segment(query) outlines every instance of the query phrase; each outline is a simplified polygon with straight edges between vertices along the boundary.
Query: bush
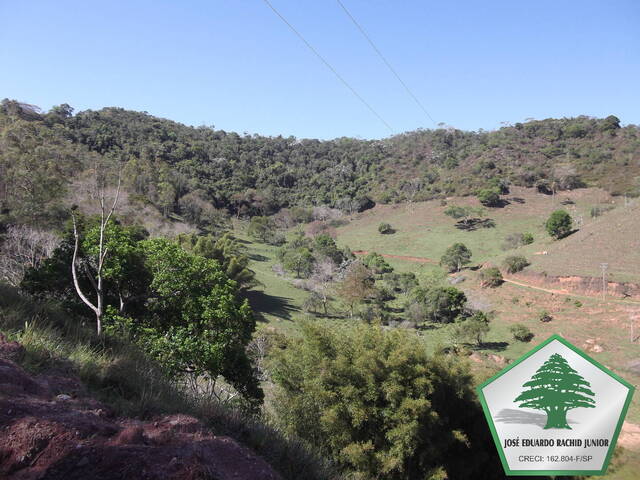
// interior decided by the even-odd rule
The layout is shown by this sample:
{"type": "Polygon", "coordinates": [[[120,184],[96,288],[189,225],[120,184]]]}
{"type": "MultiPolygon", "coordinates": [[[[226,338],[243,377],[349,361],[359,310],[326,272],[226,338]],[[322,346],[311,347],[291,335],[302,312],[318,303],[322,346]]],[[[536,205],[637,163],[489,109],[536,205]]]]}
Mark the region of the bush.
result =
{"type": "Polygon", "coordinates": [[[494,288],[499,286],[504,282],[503,277],[498,267],[489,267],[480,272],[480,278],[482,287],[487,287],[494,288]]]}
{"type": "Polygon", "coordinates": [[[389,223],[384,223],[383,221],[378,227],[378,232],[381,234],[390,234],[395,233],[395,231],[389,223]]]}
{"type": "Polygon", "coordinates": [[[610,205],[605,205],[603,206],[595,206],[591,208],[590,212],[590,216],[593,218],[599,217],[608,211],[612,210],[614,207],[610,205]]]}
{"type": "Polygon", "coordinates": [[[473,382],[467,366],[441,355],[430,357],[418,337],[407,330],[394,329],[386,332],[383,328],[361,324],[355,327],[310,322],[303,325],[301,339],[291,340],[287,348],[276,351],[272,358],[272,377],[276,386],[275,412],[277,420],[290,434],[300,437],[322,452],[327,452],[338,465],[353,478],[376,478],[382,480],[406,480],[420,478],[498,478],[500,464],[497,459],[473,391],[473,382]]]}
{"type": "Polygon", "coordinates": [[[514,324],[509,329],[512,334],[514,339],[523,342],[528,342],[535,336],[529,329],[529,328],[524,325],[520,324],[514,324]]]}
{"type": "Polygon", "coordinates": [[[542,310],[538,315],[539,322],[540,321],[546,323],[551,321],[553,318],[548,311],[544,310],[542,310]]]}
{"type": "Polygon", "coordinates": [[[551,215],[545,224],[546,229],[550,236],[556,239],[560,239],[565,237],[571,233],[572,229],[572,218],[565,210],[556,210],[551,215]]]}
{"type": "Polygon", "coordinates": [[[533,243],[534,239],[533,235],[530,233],[513,233],[506,236],[504,241],[502,245],[502,250],[508,250],[517,248],[521,246],[526,245],[533,243]]]}
{"type": "Polygon", "coordinates": [[[485,206],[492,207],[498,206],[500,203],[500,190],[496,187],[482,189],[478,192],[477,196],[481,204],[485,206]]]}
{"type": "Polygon", "coordinates": [[[511,274],[521,271],[530,264],[527,259],[523,256],[519,255],[515,255],[509,256],[504,260],[504,267],[506,268],[507,272],[511,274]]]}

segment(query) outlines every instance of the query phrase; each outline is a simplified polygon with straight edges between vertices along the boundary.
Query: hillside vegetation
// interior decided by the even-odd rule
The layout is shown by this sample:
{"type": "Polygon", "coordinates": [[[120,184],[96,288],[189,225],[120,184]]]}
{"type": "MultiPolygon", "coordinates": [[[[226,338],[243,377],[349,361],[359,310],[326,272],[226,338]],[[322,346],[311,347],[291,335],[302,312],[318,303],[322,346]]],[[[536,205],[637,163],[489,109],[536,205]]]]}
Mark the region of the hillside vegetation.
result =
{"type": "Polygon", "coordinates": [[[373,205],[369,199],[382,203],[425,200],[452,194],[467,195],[496,182],[535,187],[548,192],[585,186],[599,186],[613,194],[640,193],[640,129],[633,125],[621,127],[616,116],[599,119],[585,117],[531,121],[490,132],[467,132],[453,129],[419,130],[380,140],[335,139],[327,141],[239,134],[206,127],[190,127],[143,113],[114,108],[76,113],[69,105],[62,105],[42,114],[35,107],[4,99],[0,110],[0,201],[6,214],[37,220],[54,211],[56,196],[92,162],[102,159],[122,168],[123,180],[132,198],[154,206],[166,217],[173,216],[201,226],[216,226],[226,212],[238,215],[271,214],[284,207],[326,205],[353,212],[373,205]]]}

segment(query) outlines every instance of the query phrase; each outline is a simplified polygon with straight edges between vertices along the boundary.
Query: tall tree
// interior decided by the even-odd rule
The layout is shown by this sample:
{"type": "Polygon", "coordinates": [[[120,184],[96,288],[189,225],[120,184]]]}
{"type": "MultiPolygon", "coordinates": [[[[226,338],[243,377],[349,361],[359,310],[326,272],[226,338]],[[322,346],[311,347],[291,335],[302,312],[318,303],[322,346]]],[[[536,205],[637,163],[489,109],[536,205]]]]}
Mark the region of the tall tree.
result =
{"type": "Polygon", "coordinates": [[[550,356],[548,360],[540,367],[530,380],[522,386],[528,389],[524,391],[513,401],[520,402],[519,408],[529,408],[546,411],[547,421],[544,429],[571,429],[565,416],[569,410],[577,408],[595,408],[595,401],[591,397],[595,395],[590,389],[590,384],[570,366],[561,355],[556,353],[550,356]]]}
{"type": "Polygon", "coordinates": [[[447,267],[451,271],[460,271],[463,265],[470,263],[472,253],[463,243],[455,243],[445,251],[445,254],[441,257],[440,264],[447,267]]]}
{"type": "Polygon", "coordinates": [[[354,308],[358,303],[362,302],[374,293],[374,286],[375,280],[371,272],[366,266],[359,262],[354,262],[349,267],[342,281],[336,286],[336,293],[343,301],[349,309],[350,316],[353,317],[354,308]]]}
{"type": "Polygon", "coordinates": [[[557,239],[563,238],[570,234],[572,229],[572,219],[568,212],[561,210],[556,210],[551,215],[545,224],[546,229],[549,235],[557,239]]]}
{"type": "Polygon", "coordinates": [[[95,268],[94,272],[86,272],[95,293],[95,301],[90,300],[83,291],[78,280],[77,265],[77,260],[80,243],[80,236],[76,219],[75,208],[72,209],[73,228],[75,243],[71,265],[74,287],[79,297],[96,315],[97,334],[100,335],[102,331],[102,320],[104,313],[104,274],[103,270],[109,250],[106,244],[108,240],[105,235],[109,224],[117,206],[120,192],[121,180],[119,174],[115,193],[110,208],[107,204],[106,191],[106,184],[104,172],[99,172],[97,164],[95,168],[96,182],[96,194],[100,209],[100,216],[97,248],[93,261],[95,268]]]}

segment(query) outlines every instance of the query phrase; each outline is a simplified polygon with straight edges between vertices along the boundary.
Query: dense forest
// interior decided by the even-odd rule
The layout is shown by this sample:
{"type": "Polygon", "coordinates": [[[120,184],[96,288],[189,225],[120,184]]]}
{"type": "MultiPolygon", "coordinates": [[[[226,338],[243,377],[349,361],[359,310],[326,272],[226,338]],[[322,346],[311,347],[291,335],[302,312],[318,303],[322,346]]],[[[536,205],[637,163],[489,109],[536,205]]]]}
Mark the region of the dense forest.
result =
{"type": "Polygon", "coordinates": [[[241,216],[270,215],[285,207],[325,205],[351,212],[368,208],[375,202],[383,203],[424,200],[449,195],[468,195],[496,183],[538,187],[542,191],[599,185],[614,194],[640,194],[640,128],[633,125],[622,127],[614,115],[602,120],[588,117],[528,121],[489,132],[467,132],[449,128],[413,131],[381,140],[334,139],[327,141],[239,134],[206,127],[190,127],[143,113],[111,108],[73,114],[73,108],[65,104],[43,113],[36,107],[5,99],[0,108],[0,203],[4,217],[44,222],[46,215],[53,215],[70,182],[95,161],[109,162],[120,174],[131,199],[156,207],[165,217],[175,217],[202,227],[217,225],[228,214],[241,216]]]}

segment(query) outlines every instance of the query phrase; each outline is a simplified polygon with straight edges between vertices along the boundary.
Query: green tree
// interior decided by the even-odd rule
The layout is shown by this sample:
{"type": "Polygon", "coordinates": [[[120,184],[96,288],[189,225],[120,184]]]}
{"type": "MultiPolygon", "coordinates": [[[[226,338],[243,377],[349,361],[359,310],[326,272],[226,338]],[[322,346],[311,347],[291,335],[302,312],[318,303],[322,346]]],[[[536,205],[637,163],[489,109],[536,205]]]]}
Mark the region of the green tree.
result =
{"type": "Polygon", "coordinates": [[[454,321],[463,314],[467,299],[463,291],[451,286],[446,287],[442,286],[435,286],[428,288],[418,287],[411,292],[412,302],[425,306],[423,310],[429,320],[436,322],[441,323],[449,323],[454,321]]]}
{"type": "Polygon", "coordinates": [[[620,129],[620,119],[614,115],[610,115],[604,119],[601,124],[601,130],[606,131],[613,132],[616,130],[620,129]]]}
{"type": "Polygon", "coordinates": [[[551,215],[545,224],[546,229],[549,235],[557,239],[563,238],[570,234],[572,230],[572,219],[568,212],[561,210],[556,210],[551,215]]]}
{"type": "Polygon", "coordinates": [[[251,218],[247,231],[247,234],[251,237],[263,243],[269,243],[274,244],[279,243],[279,240],[275,223],[271,217],[263,216],[256,216],[251,218]]]}
{"type": "Polygon", "coordinates": [[[445,266],[451,271],[460,271],[463,265],[469,264],[473,253],[462,243],[455,243],[445,251],[445,253],[441,258],[440,265],[445,266]]]}
{"type": "Polygon", "coordinates": [[[337,284],[335,293],[339,296],[349,309],[350,316],[353,317],[354,309],[356,305],[364,301],[375,293],[375,280],[371,272],[366,266],[359,262],[354,262],[349,267],[342,281],[337,284]]]}
{"type": "Polygon", "coordinates": [[[283,259],[283,264],[284,268],[295,273],[298,278],[307,277],[311,274],[315,261],[314,257],[310,250],[304,247],[301,247],[293,250],[287,250],[283,259]]]}
{"type": "Polygon", "coordinates": [[[519,408],[530,408],[544,411],[547,415],[546,429],[571,429],[565,416],[569,410],[577,408],[595,408],[595,402],[592,398],[595,394],[590,389],[590,384],[570,366],[566,360],[559,354],[555,353],[540,367],[530,380],[522,386],[528,389],[524,391],[513,401],[520,402],[519,408]]]}
{"type": "Polygon", "coordinates": [[[457,220],[461,220],[464,224],[468,224],[470,220],[470,217],[476,213],[476,209],[470,206],[465,206],[451,205],[443,212],[448,216],[452,218],[457,220]]]}
{"type": "Polygon", "coordinates": [[[530,264],[524,256],[520,255],[513,255],[505,258],[504,263],[504,267],[506,268],[507,272],[511,274],[516,273],[522,270],[530,264]]]}
{"type": "Polygon", "coordinates": [[[252,288],[259,284],[255,277],[255,272],[249,268],[249,259],[245,253],[246,248],[241,244],[237,240],[233,235],[228,232],[217,238],[210,234],[206,235],[184,234],[178,235],[177,240],[180,245],[188,251],[206,258],[217,260],[220,264],[228,277],[236,282],[240,289],[245,290],[252,288]]]}
{"type": "Polygon", "coordinates": [[[362,261],[365,266],[375,273],[379,275],[392,272],[393,268],[386,261],[383,256],[375,252],[371,252],[364,257],[362,261]]]}
{"type": "Polygon", "coordinates": [[[480,273],[480,279],[482,287],[490,287],[492,288],[500,286],[503,282],[503,277],[501,271],[496,267],[490,267],[483,269],[480,273]]]}
{"type": "Polygon", "coordinates": [[[330,235],[322,233],[316,236],[314,240],[313,247],[314,254],[320,257],[326,257],[331,259],[337,265],[341,264],[344,259],[343,253],[338,248],[334,239],[330,235]]]}
{"type": "Polygon", "coordinates": [[[459,320],[454,327],[454,337],[469,340],[474,340],[479,347],[482,343],[482,339],[490,330],[490,318],[483,312],[476,312],[468,318],[459,320]]]}
{"type": "Polygon", "coordinates": [[[495,187],[488,188],[482,189],[476,194],[481,204],[485,206],[492,207],[498,206],[500,202],[500,190],[495,187]]]}
{"type": "Polygon", "coordinates": [[[287,348],[276,351],[272,358],[272,377],[276,387],[274,403],[278,422],[290,433],[302,438],[326,454],[356,479],[402,480],[448,478],[488,479],[501,477],[499,465],[473,391],[473,382],[467,366],[443,356],[430,357],[421,341],[414,334],[398,329],[387,331],[379,327],[360,324],[354,327],[326,325],[322,322],[303,323],[301,339],[290,339],[287,348]]]}
{"type": "Polygon", "coordinates": [[[151,273],[150,295],[153,301],[148,302],[147,313],[136,331],[138,340],[174,375],[188,374],[194,377],[205,376],[214,380],[221,375],[246,398],[258,402],[262,401],[263,395],[245,349],[255,329],[255,320],[247,300],[239,300],[235,282],[228,279],[217,261],[189,253],[177,244],[163,238],[142,241],[147,267],[151,273]]]}

